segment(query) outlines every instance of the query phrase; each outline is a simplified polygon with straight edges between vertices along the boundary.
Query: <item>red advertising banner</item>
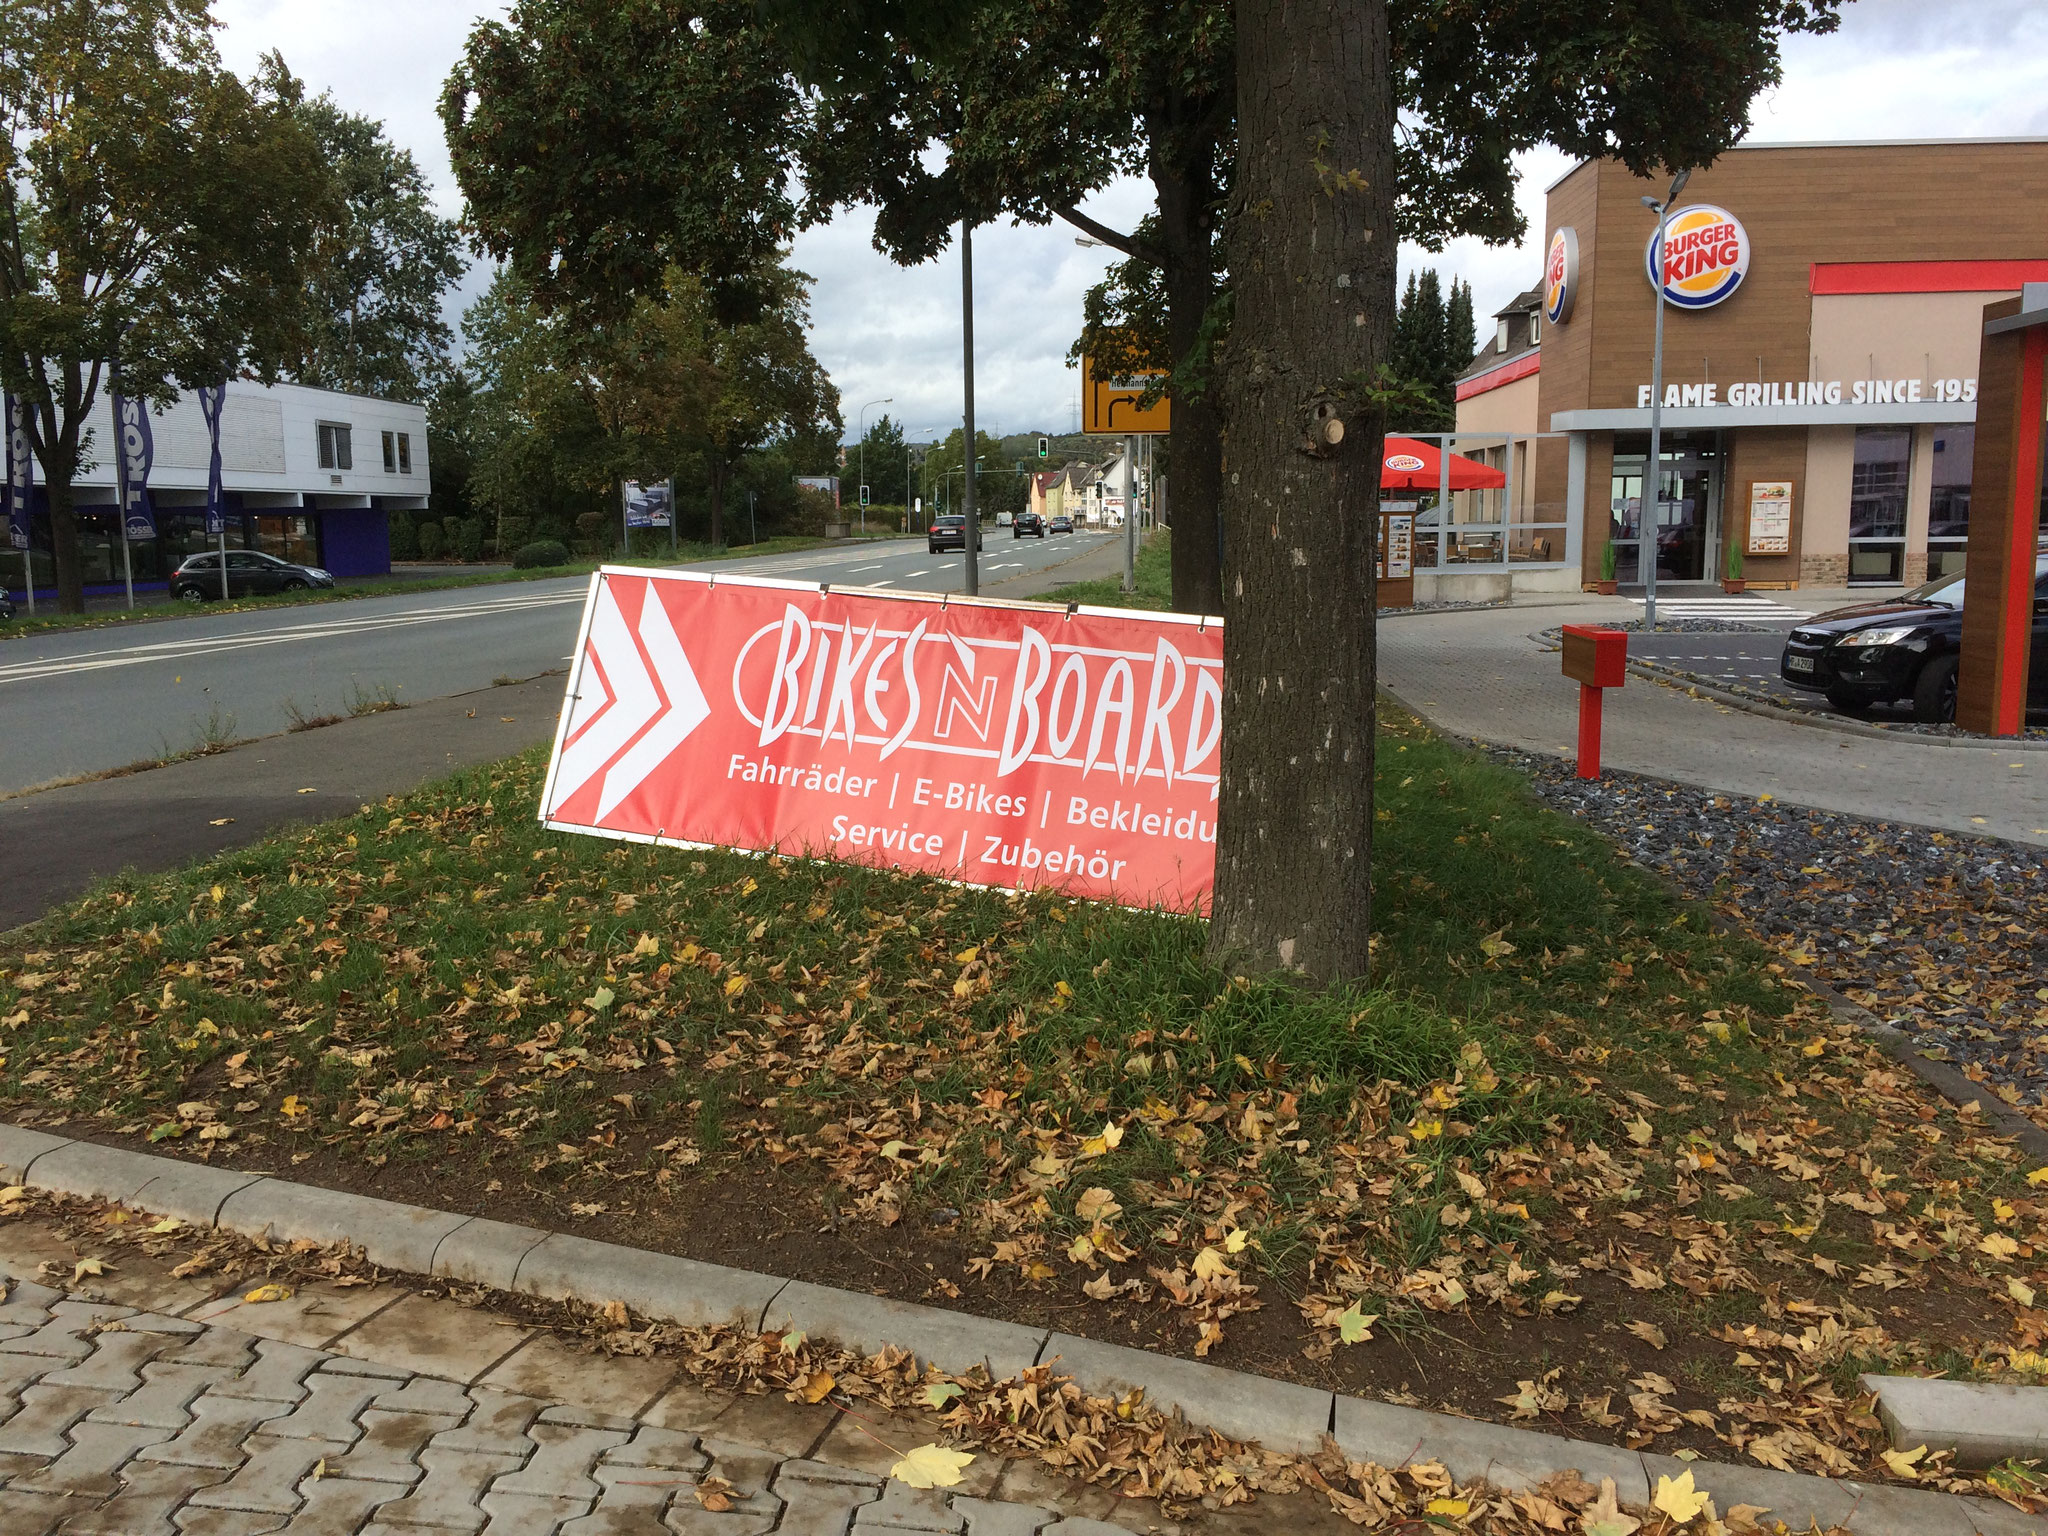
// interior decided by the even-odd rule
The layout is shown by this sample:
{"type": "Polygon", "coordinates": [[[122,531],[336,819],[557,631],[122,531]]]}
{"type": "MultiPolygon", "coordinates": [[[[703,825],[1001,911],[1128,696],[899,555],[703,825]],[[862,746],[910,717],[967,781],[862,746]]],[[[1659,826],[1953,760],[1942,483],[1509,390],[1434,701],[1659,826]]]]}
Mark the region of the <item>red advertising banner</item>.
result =
{"type": "Polygon", "coordinates": [[[542,801],[541,818],[549,827],[636,840],[834,858],[923,872],[977,885],[1059,891],[1132,905],[1205,912],[1213,881],[1223,638],[1216,619],[819,586],[771,579],[606,567],[594,577],[542,801]]]}

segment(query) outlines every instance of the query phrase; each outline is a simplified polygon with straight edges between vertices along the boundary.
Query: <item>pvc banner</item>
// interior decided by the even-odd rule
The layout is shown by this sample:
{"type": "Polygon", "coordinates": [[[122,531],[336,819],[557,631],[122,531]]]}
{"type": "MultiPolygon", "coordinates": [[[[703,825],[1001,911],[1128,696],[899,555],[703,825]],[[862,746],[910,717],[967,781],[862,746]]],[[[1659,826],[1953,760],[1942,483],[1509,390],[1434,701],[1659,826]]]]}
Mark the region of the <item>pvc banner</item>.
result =
{"type": "Polygon", "coordinates": [[[219,386],[201,386],[197,391],[201,412],[209,435],[209,458],[205,510],[205,535],[209,538],[219,537],[224,531],[224,504],[220,439],[221,418],[224,407],[226,385],[225,381],[219,386]]]}
{"type": "Polygon", "coordinates": [[[121,395],[117,370],[111,392],[116,424],[116,449],[120,491],[126,537],[131,540],[154,539],[157,533],[147,482],[153,465],[153,434],[146,401],[121,395]]]}
{"type": "Polygon", "coordinates": [[[773,579],[605,567],[593,579],[541,805],[546,826],[631,840],[829,858],[926,873],[982,887],[1043,888],[1131,905],[1205,913],[1213,883],[1222,691],[1222,628],[1216,619],[819,586],[773,579]]]}
{"type": "Polygon", "coordinates": [[[5,493],[10,548],[25,552],[30,546],[31,497],[33,478],[33,465],[24,416],[24,402],[8,394],[4,399],[6,443],[6,474],[5,493]]]}
{"type": "Polygon", "coordinates": [[[666,528],[672,523],[672,481],[665,481],[643,486],[639,481],[622,481],[622,494],[625,511],[625,523],[628,528],[666,528]]]}

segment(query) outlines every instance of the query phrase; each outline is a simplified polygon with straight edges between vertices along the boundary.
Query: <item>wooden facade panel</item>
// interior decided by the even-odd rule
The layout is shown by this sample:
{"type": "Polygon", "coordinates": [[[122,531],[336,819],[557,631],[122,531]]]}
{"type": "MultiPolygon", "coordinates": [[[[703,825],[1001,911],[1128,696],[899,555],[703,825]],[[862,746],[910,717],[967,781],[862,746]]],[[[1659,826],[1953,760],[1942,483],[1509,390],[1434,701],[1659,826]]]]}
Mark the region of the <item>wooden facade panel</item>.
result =
{"type": "Polygon", "coordinates": [[[1789,554],[1781,556],[1744,555],[1744,580],[1765,584],[1792,584],[1799,579],[1806,492],[1807,429],[1803,428],[1745,429],[1724,435],[1722,444],[1727,453],[1724,467],[1722,517],[1723,569],[1707,573],[1711,579],[1725,574],[1725,550],[1732,545],[1747,549],[1750,485],[1757,481],[1791,481],[1793,514],[1789,554]]]}

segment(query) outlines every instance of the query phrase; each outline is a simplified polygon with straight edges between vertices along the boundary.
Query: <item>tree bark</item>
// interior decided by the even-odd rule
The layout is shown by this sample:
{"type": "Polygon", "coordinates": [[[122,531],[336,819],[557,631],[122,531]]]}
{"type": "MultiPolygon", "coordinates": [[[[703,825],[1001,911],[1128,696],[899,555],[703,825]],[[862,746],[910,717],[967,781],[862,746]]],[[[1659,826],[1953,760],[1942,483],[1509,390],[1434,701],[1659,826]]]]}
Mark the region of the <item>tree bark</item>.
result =
{"type": "Polygon", "coordinates": [[[1395,274],[1393,124],[1386,0],[1238,0],[1236,10],[1238,149],[1229,245],[1235,307],[1223,388],[1228,450],[1222,494],[1226,614],[1222,762],[1211,956],[1234,965],[1297,971],[1322,982],[1364,976],[1369,969],[1374,695],[1374,548],[1382,423],[1369,387],[1390,339],[1395,274]]]}
{"type": "Polygon", "coordinates": [[[70,473],[51,473],[46,469],[46,494],[51,523],[52,553],[56,579],[59,613],[82,614],[84,610],[82,561],[77,517],[74,507],[70,473]]]}
{"type": "Polygon", "coordinates": [[[721,454],[715,450],[709,456],[710,472],[710,541],[714,548],[724,548],[724,504],[727,474],[727,466],[721,454]]]}
{"type": "MultiPolygon", "coordinates": [[[[1203,323],[1215,295],[1211,221],[1215,196],[1213,135],[1176,128],[1160,114],[1150,126],[1151,169],[1157,200],[1170,349],[1177,365],[1185,364],[1200,343],[1203,323]]],[[[1212,390],[1192,399],[1177,388],[1172,394],[1169,444],[1175,491],[1172,522],[1171,577],[1173,607],[1181,612],[1222,613],[1218,512],[1222,475],[1222,415],[1212,390]]]]}

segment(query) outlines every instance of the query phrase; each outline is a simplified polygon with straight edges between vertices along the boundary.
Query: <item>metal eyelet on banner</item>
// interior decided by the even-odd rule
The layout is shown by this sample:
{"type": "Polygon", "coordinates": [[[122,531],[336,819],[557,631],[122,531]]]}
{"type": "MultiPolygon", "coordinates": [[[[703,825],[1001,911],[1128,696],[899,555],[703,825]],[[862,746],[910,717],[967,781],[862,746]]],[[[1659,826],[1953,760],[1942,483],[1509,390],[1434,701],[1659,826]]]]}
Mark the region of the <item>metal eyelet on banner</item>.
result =
{"type": "Polygon", "coordinates": [[[819,593],[821,597],[828,597],[831,589],[829,582],[821,582],[819,585],[819,593]]]}
{"type": "Polygon", "coordinates": [[[1079,606],[1078,602],[1071,602],[1067,605],[1066,616],[1066,621],[1069,622],[1076,616],[1079,606]]]}

